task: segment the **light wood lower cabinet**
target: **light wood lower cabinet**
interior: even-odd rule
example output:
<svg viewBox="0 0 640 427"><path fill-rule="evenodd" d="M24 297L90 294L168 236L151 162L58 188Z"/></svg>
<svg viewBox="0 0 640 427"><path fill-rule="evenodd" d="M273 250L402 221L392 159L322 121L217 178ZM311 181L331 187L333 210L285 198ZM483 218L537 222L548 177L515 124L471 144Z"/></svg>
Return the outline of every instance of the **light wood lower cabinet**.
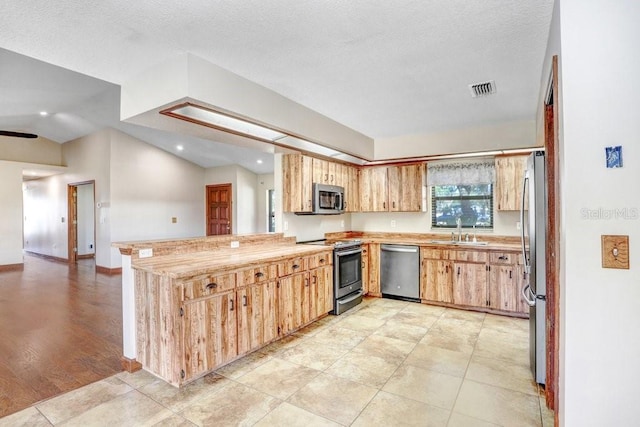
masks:
<svg viewBox="0 0 640 427"><path fill-rule="evenodd" d="M498 310L504 312L528 314L528 309L520 294L522 283L522 273L519 263L521 258L515 253L504 253L470 250L448 250L426 248L422 249L421 300L451 304L467 307Z"/></svg>
<svg viewBox="0 0 640 427"><path fill-rule="evenodd" d="M236 313L237 307L235 292L212 296L205 299L185 304L182 310L184 337L184 366L181 376L184 381L188 381L199 376L204 373L237 357L238 353Z"/></svg>
<svg viewBox="0 0 640 427"><path fill-rule="evenodd" d="M328 251L305 257L290 258L277 264L268 264L216 275L183 280L136 270L135 272L137 359L146 369L176 386L189 382L223 365L305 325L333 309L333 285L332 252Z"/></svg>
<svg viewBox="0 0 640 427"><path fill-rule="evenodd" d="M453 303L461 305L470 306L483 307L487 305L487 268L485 264L460 262L453 262Z"/></svg>
<svg viewBox="0 0 640 427"><path fill-rule="evenodd" d="M368 292L370 295L379 297L383 295L381 294L380 281L380 244L376 243L370 243L368 249L368 259L369 263L368 278Z"/></svg>
<svg viewBox="0 0 640 427"><path fill-rule="evenodd" d="M421 298L432 301L438 302L453 303L452 263L448 260L423 259L422 264Z"/></svg>
<svg viewBox="0 0 640 427"><path fill-rule="evenodd" d="M363 295L367 295L369 291L369 244L362 244L362 256L361 260L362 264L362 277Z"/></svg>
<svg viewBox="0 0 640 427"><path fill-rule="evenodd" d="M276 281L272 280L267 282L249 286L238 290L237 294L238 312L238 354L242 355L250 352L276 339L278 335L276 298Z"/></svg>

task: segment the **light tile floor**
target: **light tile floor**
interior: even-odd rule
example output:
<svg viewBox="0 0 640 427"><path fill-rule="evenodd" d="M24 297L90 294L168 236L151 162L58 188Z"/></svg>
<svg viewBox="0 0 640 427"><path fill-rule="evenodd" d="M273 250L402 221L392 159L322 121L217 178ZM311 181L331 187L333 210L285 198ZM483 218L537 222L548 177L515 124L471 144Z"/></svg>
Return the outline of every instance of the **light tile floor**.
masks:
<svg viewBox="0 0 640 427"><path fill-rule="evenodd" d="M120 374L37 404L0 420L0 426L76 426L187 426L200 425L223 426L448 426L452 427L485 426L553 426L553 414L548 411L528 368L528 321L524 320L386 299L366 299L364 303L342 316L328 316L284 339L268 346L180 389L175 388L144 371Z"/></svg>

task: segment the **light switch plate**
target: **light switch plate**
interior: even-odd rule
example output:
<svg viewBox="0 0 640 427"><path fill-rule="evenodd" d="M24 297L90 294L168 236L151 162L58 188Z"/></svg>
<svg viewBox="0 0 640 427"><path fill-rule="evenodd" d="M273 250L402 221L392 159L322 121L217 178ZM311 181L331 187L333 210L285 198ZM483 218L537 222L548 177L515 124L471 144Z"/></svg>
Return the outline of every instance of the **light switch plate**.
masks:
<svg viewBox="0 0 640 427"><path fill-rule="evenodd" d="M629 236L625 235L601 235L602 243L602 268L629 269Z"/></svg>
<svg viewBox="0 0 640 427"><path fill-rule="evenodd" d="M152 257L153 255L153 249L151 248L146 248L144 249L139 249L138 256L140 258L145 258Z"/></svg>

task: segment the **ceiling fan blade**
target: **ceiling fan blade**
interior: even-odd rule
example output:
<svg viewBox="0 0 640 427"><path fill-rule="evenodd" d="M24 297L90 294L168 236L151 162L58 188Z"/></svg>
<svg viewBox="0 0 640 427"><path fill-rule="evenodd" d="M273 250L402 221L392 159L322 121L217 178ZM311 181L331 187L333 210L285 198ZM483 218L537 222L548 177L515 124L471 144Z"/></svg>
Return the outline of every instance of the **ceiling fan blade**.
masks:
<svg viewBox="0 0 640 427"><path fill-rule="evenodd" d="M16 137L21 138L29 138L33 139L39 137L35 134L29 133L16 132L10 131L0 130L0 136Z"/></svg>

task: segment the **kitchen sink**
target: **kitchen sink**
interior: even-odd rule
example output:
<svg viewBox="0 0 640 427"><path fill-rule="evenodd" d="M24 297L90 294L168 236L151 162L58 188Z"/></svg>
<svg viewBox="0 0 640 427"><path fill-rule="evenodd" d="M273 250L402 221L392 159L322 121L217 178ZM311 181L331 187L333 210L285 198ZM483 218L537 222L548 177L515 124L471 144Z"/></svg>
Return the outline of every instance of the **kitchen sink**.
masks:
<svg viewBox="0 0 640 427"><path fill-rule="evenodd" d="M484 246L488 245L488 242L484 242L476 241L477 242L469 241L463 241L441 240L431 240L430 243L437 244L450 245L471 246Z"/></svg>

